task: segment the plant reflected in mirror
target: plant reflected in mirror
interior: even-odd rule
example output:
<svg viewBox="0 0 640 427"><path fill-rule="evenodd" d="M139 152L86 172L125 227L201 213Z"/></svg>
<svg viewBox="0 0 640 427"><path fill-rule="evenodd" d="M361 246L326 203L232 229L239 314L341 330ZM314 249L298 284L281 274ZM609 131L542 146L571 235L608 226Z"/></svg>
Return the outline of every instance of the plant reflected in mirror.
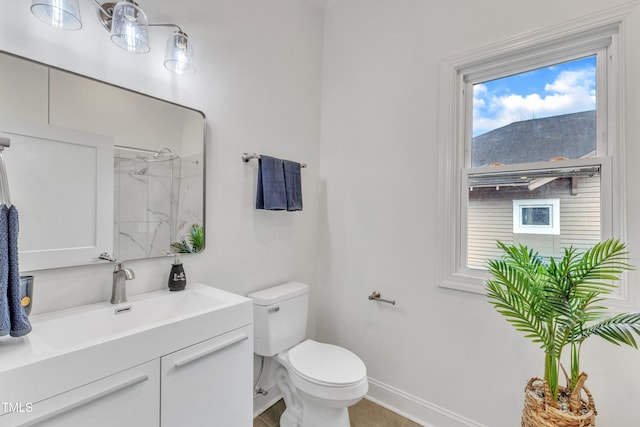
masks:
<svg viewBox="0 0 640 427"><path fill-rule="evenodd" d="M171 243L170 248L172 253L197 253L202 251L204 247L204 237L203 226L196 224L192 224L190 230L188 238L188 242L184 239Z"/></svg>

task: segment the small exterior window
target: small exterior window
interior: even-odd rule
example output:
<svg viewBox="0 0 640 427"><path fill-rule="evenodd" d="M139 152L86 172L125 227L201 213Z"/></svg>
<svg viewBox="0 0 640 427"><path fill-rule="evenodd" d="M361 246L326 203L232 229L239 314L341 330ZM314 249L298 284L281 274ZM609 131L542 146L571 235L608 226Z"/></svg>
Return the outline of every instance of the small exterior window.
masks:
<svg viewBox="0 0 640 427"><path fill-rule="evenodd" d="M513 200L513 234L521 233L526 234L541 234L560 235L560 199L539 199L537 200Z"/></svg>

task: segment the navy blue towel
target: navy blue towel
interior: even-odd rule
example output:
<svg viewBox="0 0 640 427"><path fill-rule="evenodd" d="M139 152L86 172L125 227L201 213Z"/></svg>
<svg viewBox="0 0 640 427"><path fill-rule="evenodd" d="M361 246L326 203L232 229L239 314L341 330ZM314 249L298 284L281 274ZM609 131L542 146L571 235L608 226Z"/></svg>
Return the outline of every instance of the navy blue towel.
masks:
<svg viewBox="0 0 640 427"><path fill-rule="evenodd" d="M31 332L32 328L21 302L20 287L20 277L18 257L18 240L19 224L18 211L13 204L8 210L8 293L9 311L11 323L11 328L10 335L14 337L21 337Z"/></svg>
<svg viewBox="0 0 640 427"><path fill-rule="evenodd" d="M283 160L284 172L284 178L286 190L287 207L287 211L301 211L303 207L302 202L301 172L301 167L300 163L287 160Z"/></svg>
<svg viewBox="0 0 640 427"><path fill-rule="evenodd" d="M262 155L259 159L256 199L256 209L277 210L283 210L287 209L287 200L283 161L269 156Z"/></svg>
<svg viewBox="0 0 640 427"><path fill-rule="evenodd" d="M9 334L11 329L10 312L9 306L8 293L9 264L8 245L8 208L3 203L0 207L0 336L4 336Z"/></svg>

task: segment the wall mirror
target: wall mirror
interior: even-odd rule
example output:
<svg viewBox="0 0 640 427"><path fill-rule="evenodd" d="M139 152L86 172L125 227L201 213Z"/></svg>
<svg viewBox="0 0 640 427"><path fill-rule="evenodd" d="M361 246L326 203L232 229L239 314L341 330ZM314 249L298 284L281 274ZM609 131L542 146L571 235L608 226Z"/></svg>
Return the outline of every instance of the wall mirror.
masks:
<svg viewBox="0 0 640 427"><path fill-rule="evenodd" d="M3 151L11 195L11 201L19 211L20 219L19 249L21 270L26 271L96 263L99 255L105 252L120 260L126 260L167 256L173 243L185 241L189 251L191 232L204 230L204 115L198 111L9 54L0 51L0 134L11 139L11 146Z"/></svg>

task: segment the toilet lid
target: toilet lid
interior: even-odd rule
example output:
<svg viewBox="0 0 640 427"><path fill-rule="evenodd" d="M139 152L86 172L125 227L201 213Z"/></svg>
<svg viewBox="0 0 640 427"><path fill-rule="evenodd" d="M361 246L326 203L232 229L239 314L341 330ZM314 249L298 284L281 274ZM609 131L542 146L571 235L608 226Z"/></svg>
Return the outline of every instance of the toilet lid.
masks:
<svg viewBox="0 0 640 427"><path fill-rule="evenodd" d="M350 351L338 346L307 340L289 350L289 362L294 371L302 377L312 382L332 386L348 386L362 381L366 376L366 367L360 358Z"/></svg>

